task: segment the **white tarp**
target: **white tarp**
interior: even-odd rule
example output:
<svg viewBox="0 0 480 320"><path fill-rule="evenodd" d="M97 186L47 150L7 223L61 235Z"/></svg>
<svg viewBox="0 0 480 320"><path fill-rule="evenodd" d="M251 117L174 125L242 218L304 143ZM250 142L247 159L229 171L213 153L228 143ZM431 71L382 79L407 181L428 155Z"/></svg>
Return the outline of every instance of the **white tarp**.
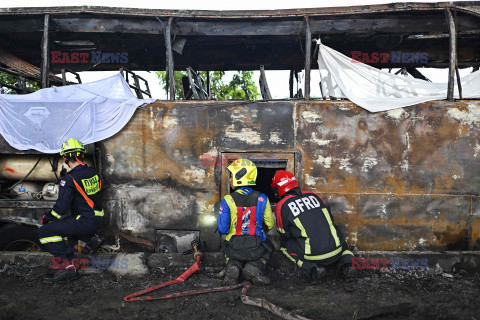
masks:
<svg viewBox="0 0 480 320"><path fill-rule="evenodd" d="M0 133L11 146L19 150L33 149L46 153L58 153L65 139L74 138L84 143L88 144L108 138L120 131L130 119L138 106L155 101L155 99L137 99L122 76L118 74L104 79L84 84L72 85L61 87L46 88L30 94L20 95L0 94Z"/></svg>
<svg viewBox="0 0 480 320"><path fill-rule="evenodd" d="M320 43L319 48L318 60L322 93L323 97L347 98L361 107L371 112L383 111L412 105L428 101L447 99L447 83L434 83L408 76L393 74L356 61ZM461 78L462 92L462 99L480 98L480 70ZM459 98L457 85L455 81L455 98Z"/></svg>

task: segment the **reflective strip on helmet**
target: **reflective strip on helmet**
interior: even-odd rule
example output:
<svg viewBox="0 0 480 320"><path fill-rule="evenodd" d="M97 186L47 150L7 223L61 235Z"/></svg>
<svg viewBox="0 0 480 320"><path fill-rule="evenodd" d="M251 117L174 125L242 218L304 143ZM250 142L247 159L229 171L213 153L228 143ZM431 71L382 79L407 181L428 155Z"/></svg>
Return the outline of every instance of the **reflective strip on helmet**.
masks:
<svg viewBox="0 0 480 320"><path fill-rule="evenodd" d="M51 210L51 215L57 218L57 219L61 219L63 217L57 213L53 210Z"/></svg>
<svg viewBox="0 0 480 320"><path fill-rule="evenodd" d="M77 221L81 216L82 215L78 215L76 218Z"/></svg>
<svg viewBox="0 0 480 320"><path fill-rule="evenodd" d="M63 241L62 237L60 236L53 236L49 237L41 238L39 240L41 244L43 244L55 242L59 242Z"/></svg>
<svg viewBox="0 0 480 320"><path fill-rule="evenodd" d="M340 247L333 251L322 255L310 256L305 255L304 258L307 260L322 260L330 258L334 256L342 251L342 247Z"/></svg>
<svg viewBox="0 0 480 320"><path fill-rule="evenodd" d="M301 234L305 239L305 254L310 254L311 252L310 240L308 236L307 235L306 231L299 219L300 218L297 218L293 220L296 226L301 230Z"/></svg>
<svg viewBox="0 0 480 320"><path fill-rule="evenodd" d="M346 250L342 253L342 257L344 255L348 255L346 254L350 255L354 256L354 255L350 250Z"/></svg>
<svg viewBox="0 0 480 320"><path fill-rule="evenodd" d="M104 210L100 210L102 211L93 211L95 212L95 216L102 216L103 218L104 214Z"/></svg>
<svg viewBox="0 0 480 320"><path fill-rule="evenodd" d="M335 241L336 246L338 246L340 245L340 241L337 234L335 227L330 217L330 215L327 209L328 208L323 208L322 211L324 213L325 217L328 222L330 229L332 235Z"/></svg>

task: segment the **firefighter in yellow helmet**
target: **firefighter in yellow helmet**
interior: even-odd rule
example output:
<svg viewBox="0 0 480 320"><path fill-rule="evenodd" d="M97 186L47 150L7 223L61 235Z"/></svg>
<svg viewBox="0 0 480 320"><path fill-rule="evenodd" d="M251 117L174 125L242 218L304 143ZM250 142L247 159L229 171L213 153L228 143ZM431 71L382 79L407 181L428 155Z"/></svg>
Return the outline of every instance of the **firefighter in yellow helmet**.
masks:
<svg viewBox="0 0 480 320"><path fill-rule="evenodd" d="M104 213L102 205L101 188L102 183L96 170L83 163L85 150L82 143L70 137L62 146L60 154L71 170L66 175L62 176L59 185L59 196L52 209L42 216L42 227L38 230L39 240L44 250L49 252L53 255L56 262L44 278L44 280L56 282L76 277L78 265L73 262L74 253L73 248L66 246L65 239L85 241L87 244L82 252L92 253L100 246L102 239L94 234L102 225ZM68 210L72 213L67 215Z"/></svg>
<svg viewBox="0 0 480 320"><path fill-rule="evenodd" d="M251 188L256 185L257 169L254 163L247 159L237 159L227 167L230 173L230 187L235 190L223 198L221 203L218 220L218 233L227 235L221 251L226 254L227 264L224 281L226 285L236 284L241 272L244 279L248 280L257 285L265 285L270 283L269 279L264 275L265 264L273 250L273 246L264 233L274 227L274 221L269 201L266 195Z"/></svg>

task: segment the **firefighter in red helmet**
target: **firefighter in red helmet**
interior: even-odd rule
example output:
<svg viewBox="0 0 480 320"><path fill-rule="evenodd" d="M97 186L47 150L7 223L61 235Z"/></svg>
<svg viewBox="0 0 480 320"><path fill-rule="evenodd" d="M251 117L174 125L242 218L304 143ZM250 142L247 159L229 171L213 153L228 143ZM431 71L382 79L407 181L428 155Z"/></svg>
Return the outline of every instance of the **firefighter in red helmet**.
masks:
<svg viewBox="0 0 480 320"><path fill-rule="evenodd" d="M280 201L275 208L277 227L282 239L281 250L286 257L315 278L319 277L325 273L323 266L334 264L338 266L342 275L347 275L351 266L351 259L353 254L349 249L339 229L335 224L328 205L315 193L301 190L293 174L287 171L279 170L275 174L272 180L271 186Z"/></svg>

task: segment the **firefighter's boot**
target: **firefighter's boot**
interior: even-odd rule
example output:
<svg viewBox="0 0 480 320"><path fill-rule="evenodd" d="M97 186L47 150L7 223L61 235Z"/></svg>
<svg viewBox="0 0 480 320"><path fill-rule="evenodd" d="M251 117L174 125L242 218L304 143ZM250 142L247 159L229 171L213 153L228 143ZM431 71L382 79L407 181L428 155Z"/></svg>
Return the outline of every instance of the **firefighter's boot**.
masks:
<svg viewBox="0 0 480 320"><path fill-rule="evenodd" d="M321 266L314 266L311 271L310 276L313 281L322 279L325 277L326 273L326 269Z"/></svg>
<svg viewBox="0 0 480 320"><path fill-rule="evenodd" d="M55 274L58 270L54 269L49 269L49 270L43 277L43 281L46 282L50 282L52 281Z"/></svg>
<svg viewBox="0 0 480 320"><path fill-rule="evenodd" d="M97 235L95 234L86 244L84 248L82 248L82 253L87 254L93 254L99 249L103 242L103 239Z"/></svg>
<svg viewBox="0 0 480 320"><path fill-rule="evenodd" d="M65 267L67 268L57 271L54 275L52 279L53 282L58 282L70 279L76 278L78 275L75 265L72 263Z"/></svg>
<svg viewBox="0 0 480 320"><path fill-rule="evenodd" d="M264 275L260 269L252 265L247 263L243 269L242 272L243 277L247 280L250 281L255 285L266 285L270 284L270 282L269 278Z"/></svg>
<svg viewBox="0 0 480 320"><path fill-rule="evenodd" d="M240 273L240 269L237 265L233 264L229 263L231 264L227 264L225 275L223 283L228 286L237 284Z"/></svg>

